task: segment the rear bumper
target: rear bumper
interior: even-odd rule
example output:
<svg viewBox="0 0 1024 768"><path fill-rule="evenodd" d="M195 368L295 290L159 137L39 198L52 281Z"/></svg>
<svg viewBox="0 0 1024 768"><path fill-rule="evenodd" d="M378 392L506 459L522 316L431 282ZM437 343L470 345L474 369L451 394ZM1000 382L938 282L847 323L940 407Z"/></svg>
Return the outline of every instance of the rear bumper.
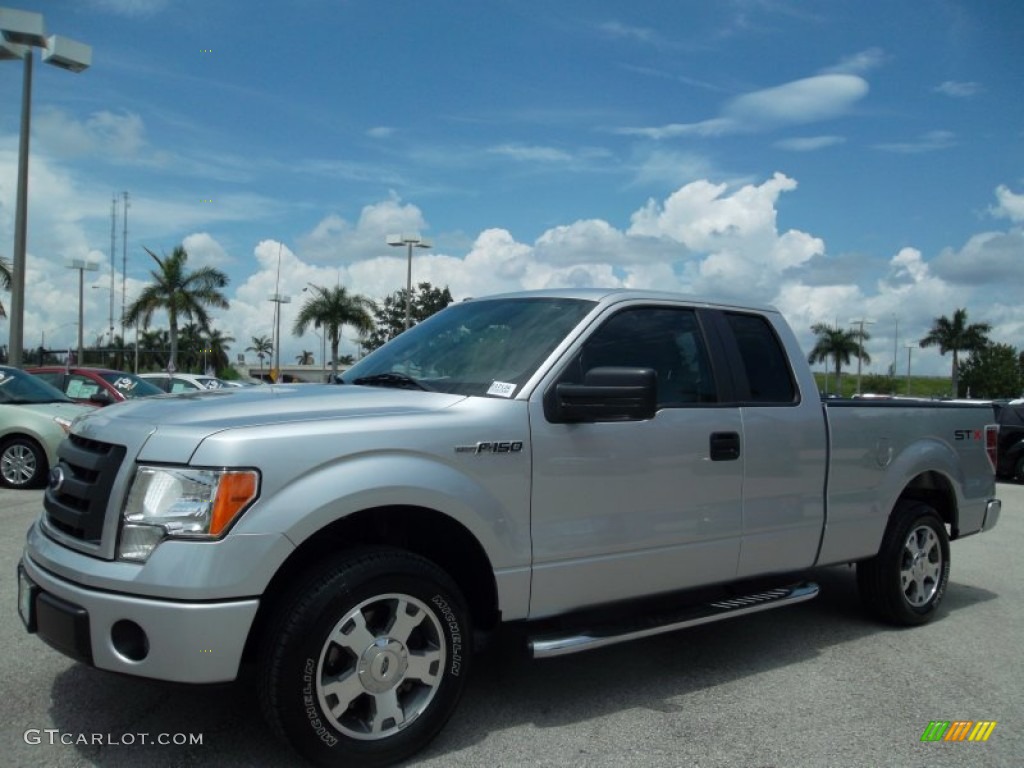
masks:
<svg viewBox="0 0 1024 768"><path fill-rule="evenodd" d="M236 678L244 646L258 607L257 598L210 602L178 602L107 592L83 587L44 570L26 554L19 569L19 607L28 630L62 653L97 668L135 676L187 683L208 683L229 681Z"/></svg>
<svg viewBox="0 0 1024 768"><path fill-rule="evenodd" d="M1001 500L997 499L992 499L987 502L985 511L985 515L983 519L982 526L982 531L988 531L995 527L999 519L1001 512Z"/></svg>

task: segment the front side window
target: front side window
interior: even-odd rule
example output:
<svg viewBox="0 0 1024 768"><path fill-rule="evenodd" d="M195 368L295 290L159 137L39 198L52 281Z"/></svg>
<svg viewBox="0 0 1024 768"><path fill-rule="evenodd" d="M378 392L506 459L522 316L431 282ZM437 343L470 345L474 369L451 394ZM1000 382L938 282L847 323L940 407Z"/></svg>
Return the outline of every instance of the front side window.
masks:
<svg viewBox="0 0 1024 768"><path fill-rule="evenodd" d="M408 387L449 393L511 398L542 364L556 347L594 306L593 302L578 299L532 298L498 298L455 304L401 334L345 372L341 384Z"/></svg>
<svg viewBox="0 0 1024 768"><path fill-rule="evenodd" d="M695 310L652 307L625 310L616 314L601 325L584 344L561 381L580 384L587 371L597 367L633 367L654 369L657 375L657 403L659 408L688 406L718 402L718 396L706 346Z"/></svg>

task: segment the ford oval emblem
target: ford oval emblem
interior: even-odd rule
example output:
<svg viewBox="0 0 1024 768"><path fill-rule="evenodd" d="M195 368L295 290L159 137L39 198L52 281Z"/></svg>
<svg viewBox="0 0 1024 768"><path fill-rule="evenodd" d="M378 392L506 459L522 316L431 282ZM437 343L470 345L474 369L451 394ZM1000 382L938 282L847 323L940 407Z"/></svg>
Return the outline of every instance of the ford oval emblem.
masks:
<svg viewBox="0 0 1024 768"><path fill-rule="evenodd" d="M48 489L54 493L59 493L65 481L65 475L62 467L58 466L50 470L48 481Z"/></svg>

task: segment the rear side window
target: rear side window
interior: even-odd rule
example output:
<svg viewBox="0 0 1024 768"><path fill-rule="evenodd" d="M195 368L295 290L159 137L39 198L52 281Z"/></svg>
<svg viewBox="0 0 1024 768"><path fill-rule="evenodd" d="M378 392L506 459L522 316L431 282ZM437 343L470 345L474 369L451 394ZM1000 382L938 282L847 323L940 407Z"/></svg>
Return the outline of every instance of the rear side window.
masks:
<svg viewBox="0 0 1024 768"><path fill-rule="evenodd" d="M790 404L796 401L796 390L786 354L772 328L763 316L736 313L726 313L725 317L736 341L749 384L751 401L757 403Z"/></svg>

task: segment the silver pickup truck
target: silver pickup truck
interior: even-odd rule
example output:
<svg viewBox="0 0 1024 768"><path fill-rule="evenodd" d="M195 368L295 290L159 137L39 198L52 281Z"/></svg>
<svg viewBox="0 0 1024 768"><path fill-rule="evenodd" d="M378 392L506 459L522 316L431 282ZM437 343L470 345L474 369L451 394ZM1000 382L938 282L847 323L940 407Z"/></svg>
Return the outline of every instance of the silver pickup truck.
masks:
<svg viewBox="0 0 1024 768"><path fill-rule="evenodd" d="M19 573L19 609L26 628L63 653L100 669L165 680L198 683L234 680L244 662L254 663L262 707L272 727L310 761L323 765L381 765L408 757L435 736L455 708L471 664L474 639L508 621L525 622L532 654L542 658L796 603L817 595L809 568L853 562L866 608L885 621L905 626L925 622L936 613L950 576L949 541L994 527L1001 509L993 494L996 434L990 407L902 402L821 401L798 342L778 312L652 292L581 290L506 295L457 303L398 337L351 368L337 385L268 386L157 397L99 409L75 423L50 476L41 515L30 529Z"/></svg>

